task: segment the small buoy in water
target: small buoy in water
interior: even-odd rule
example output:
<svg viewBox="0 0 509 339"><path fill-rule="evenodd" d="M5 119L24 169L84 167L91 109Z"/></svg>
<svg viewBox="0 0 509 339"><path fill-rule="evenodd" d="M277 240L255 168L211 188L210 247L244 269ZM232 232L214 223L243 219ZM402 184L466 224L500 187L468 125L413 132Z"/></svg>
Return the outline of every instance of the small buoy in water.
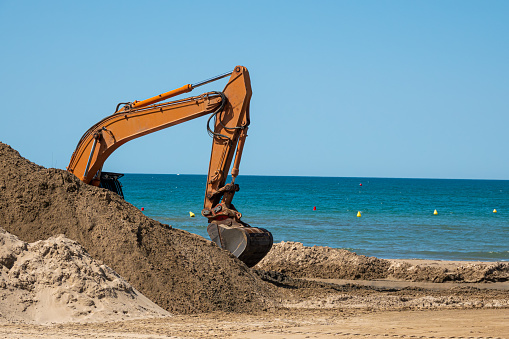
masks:
<svg viewBox="0 0 509 339"><path fill-rule="evenodd" d="M189 213L190 217L195 217L195 214L194 213L190 211Z"/></svg>
<svg viewBox="0 0 509 339"><path fill-rule="evenodd" d="M316 206L314 206L313 209L313 211L316 211Z"/></svg>
<svg viewBox="0 0 509 339"><path fill-rule="evenodd" d="M497 213L497 210L495 209L494 208L493 213Z"/></svg>
<svg viewBox="0 0 509 339"><path fill-rule="evenodd" d="M357 217L361 217L361 212L359 211L358 210Z"/></svg>
<svg viewBox="0 0 509 339"><path fill-rule="evenodd" d="M141 211L144 211L144 207L141 207Z"/></svg>
<svg viewBox="0 0 509 339"><path fill-rule="evenodd" d="M359 186L362 186L362 183L360 183Z"/></svg>
<svg viewBox="0 0 509 339"><path fill-rule="evenodd" d="M436 215L438 214L437 210L435 209L433 214Z"/></svg>

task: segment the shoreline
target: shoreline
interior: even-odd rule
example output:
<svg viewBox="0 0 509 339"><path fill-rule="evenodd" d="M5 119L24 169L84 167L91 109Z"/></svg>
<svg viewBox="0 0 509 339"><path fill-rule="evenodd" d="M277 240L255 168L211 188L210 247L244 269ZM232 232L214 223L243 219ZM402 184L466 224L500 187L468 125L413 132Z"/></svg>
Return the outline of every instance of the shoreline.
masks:
<svg viewBox="0 0 509 339"><path fill-rule="evenodd" d="M484 265L489 265L497 263L502 263L504 264L509 262L504 260L490 261L463 260L432 259L420 259L416 258L408 259L389 259L383 258L384 260L388 260L393 262L397 262L406 263L413 265L417 265L438 266L449 268L465 265L477 265L475 264Z"/></svg>

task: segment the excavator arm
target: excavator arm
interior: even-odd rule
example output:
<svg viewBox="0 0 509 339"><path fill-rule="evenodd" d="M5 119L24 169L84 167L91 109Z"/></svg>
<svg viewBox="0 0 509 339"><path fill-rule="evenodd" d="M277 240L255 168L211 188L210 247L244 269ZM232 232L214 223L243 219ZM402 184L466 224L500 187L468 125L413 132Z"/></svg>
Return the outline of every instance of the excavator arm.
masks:
<svg viewBox="0 0 509 339"><path fill-rule="evenodd" d="M113 114L98 122L87 131L80 140L66 169L84 182L93 185L107 187L103 182L111 179L111 173L101 171L106 160L118 147L131 140L199 117L210 114L207 127L213 141L206 185L204 207L201 214L210 221L207 230L212 240L219 246L231 252L250 267L260 261L270 250L273 241L271 233L265 229L252 227L240 220L242 215L233 206L232 201L235 193L239 188L235 181L239 171L240 162L250 120L249 113L249 106L252 93L248 71L245 67L237 66L233 71L193 85L189 84L176 89L145 100L125 104ZM177 95L189 92L195 88L229 75L230 79L222 92L211 92L189 98L168 102L158 103ZM226 183L233 161L233 167L231 172L232 182ZM214 126L209 126L214 118Z"/></svg>

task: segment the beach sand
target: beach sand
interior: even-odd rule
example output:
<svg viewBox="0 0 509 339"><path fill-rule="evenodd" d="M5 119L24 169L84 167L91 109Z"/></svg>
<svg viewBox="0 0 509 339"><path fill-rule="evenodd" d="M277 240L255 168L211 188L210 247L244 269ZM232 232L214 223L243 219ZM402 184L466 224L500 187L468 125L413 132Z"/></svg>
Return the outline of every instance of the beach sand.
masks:
<svg viewBox="0 0 509 339"><path fill-rule="evenodd" d="M187 315L175 315L171 317L88 323L83 321L44 325L15 323L8 323L0 326L0 336L4 338L209 338L213 337L224 338L327 338L331 337L348 338L379 338L383 337L402 338L509 338L509 308L457 307L412 309L390 308L378 309L368 304L353 307L347 306L332 308L286 308L250 313L229 313L217 312ZM482 293L476 291L474 299L483 300ZM352 295L358 295L359 290ZM413 298L413 292L408 297ZM400 298L405 298L402 293Z"/></svg>
<svg viewBox="0 0 509 339"><path fill-rule="evenodd" d="M418 260L390 260L363 256L344 250L325 247L307 247L295 242L279 242L258 265L251 269L210 241L184 231L172 228L147 217L137 209L111 192L84 184L71 174L57 169L46 169L30 162L7 145L0 143L0 332L2 338L321 338L337 336L343 338L373 337L420 338L509 338L509 264L504 262L457 262Z"/></svg>

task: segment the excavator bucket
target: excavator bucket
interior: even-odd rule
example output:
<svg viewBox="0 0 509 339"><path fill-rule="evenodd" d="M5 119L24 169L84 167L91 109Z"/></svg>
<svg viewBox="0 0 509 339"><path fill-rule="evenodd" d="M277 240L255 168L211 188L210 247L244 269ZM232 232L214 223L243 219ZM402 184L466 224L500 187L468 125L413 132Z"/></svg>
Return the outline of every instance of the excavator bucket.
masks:
<svg viewBox="0 0 509 339"><path fill-rule="evenodd" d="M271 233L265 229L261 228L257 228L235 223L231 225L213 222L208 225L207 231L212 241L222 248L229 251L249 267L255 266L271 249L273 242L273 238Z"/></svg>

